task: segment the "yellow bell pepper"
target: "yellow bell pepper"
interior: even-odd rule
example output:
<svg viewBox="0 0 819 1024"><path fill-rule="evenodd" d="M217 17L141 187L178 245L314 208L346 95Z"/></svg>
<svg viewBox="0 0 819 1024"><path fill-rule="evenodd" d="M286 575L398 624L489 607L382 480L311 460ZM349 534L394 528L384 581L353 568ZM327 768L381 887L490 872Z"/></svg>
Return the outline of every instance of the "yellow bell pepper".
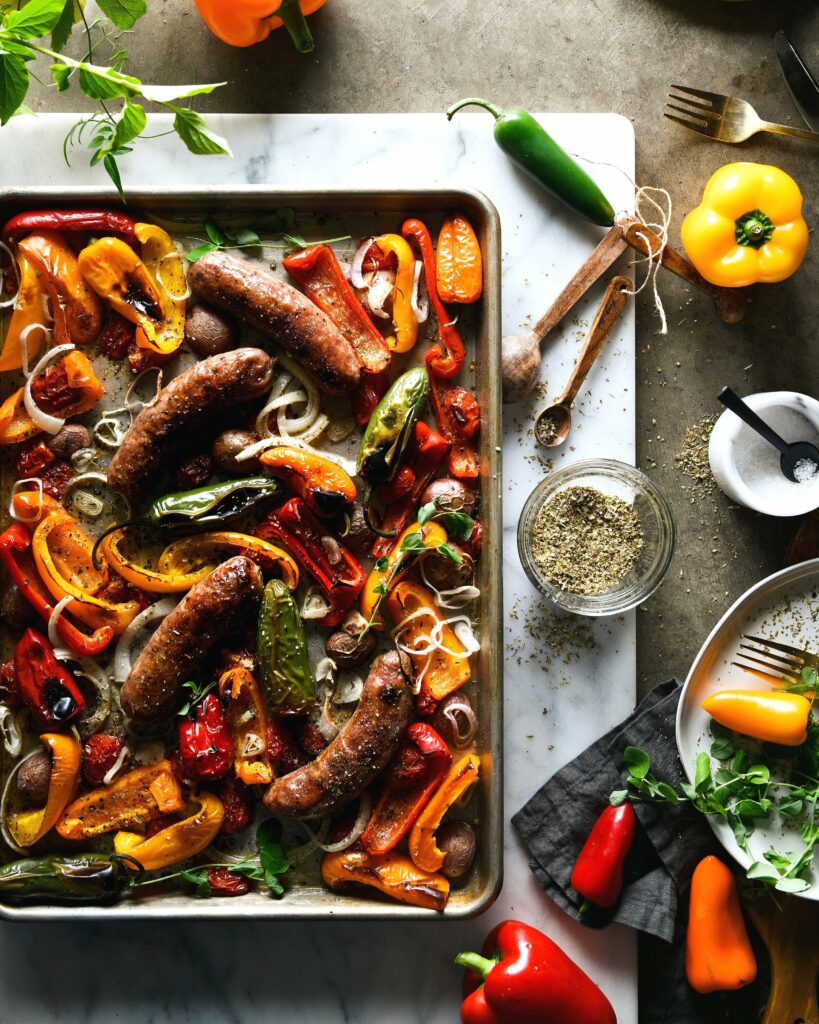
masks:
<svg viewBox="0 0 819 1024"><path fill-rule="evenodd" d="M212 793L202 792L193 798L194 810L189 816L182 820L169 825L149 838L137 833L121 831L114 836L114 848L116 853L132 857L147 871L155 871L175 864L194 856L207 848L219 832L224 816L224 809L221 800ZM125 862L128 867L135 870L133 866Z"/></svg>
<svg viewBox="0 0 819 1024"><path fill-rule="evenodd" d="M275 30L285 26L299 53L311 52L314 47L313 38L305 18L323 6L326 0L196 0L196 5L203 19L214 35L227 44L238 47L247 47L263 41Z"/></svg>
<svg viewBox="0 0 819 1024"><path fill-rule="evenodd" d="M141 244L141 253L147 272L152 279L156 290L162 297L164 320L158 328L151 319L142 318L138 325L135 338L138 346L157 353L167 355L176 351L183 344L185 327L187 283L184 264L170 235L157 225L146 223L136 223L134 232Z"/></svg>
<svg viewBox="0 0 819 1024"><path fill-rule="evenodd" d="M434 548L448 541L445 529L436 521L429 521L423 526L416 521L405 529L398 538L393 548L387 557L387 561L383 568L379 569L376 563L369 575L359 599L359 606L362 616L368 621L372 618L379 600L383 596L381 588L388 585L392 587L401 579L405 570L401 568L408 559L408 552L401 549L407 536L420 531L425 547ZM380 619L373 622L374 628L383 629L383 623Z"/></svg>
<svg viewBox="0 0 819 1024"><path fill-rule="evenodd" d="M20 339L23 331L35 324L45 325L46 312L44 302L46 295L40 276L34 264L23 252L18 252L18 261L20 281L13 313L6 332L0 357L0 372L20 369L22 364ZM30 365L42 346L45 335L43 330L30 330L25 341L28 361Z"/></svg>
<svg viewBox="0 0 819 1024"><path fill-rule="evenodd" d="M375 242L385 255L393 253L398 258L392 309L392 320L394 336L386 340L390 349L399 353L405 353L413 348L417 340L419 329L417 317L412 307L415 273L415 256L408 242L402 236L395 234L386 234L376 238Z"/></svg>
<svg viewBox="0 0 819 1024"><path fill-rule="evenodd" d="M478 779L480 764L479 758L474 754L467 754L453 765L439 787L419 815L410 832L409 839L409 851L413 862L419 869L432 872L438 871L443 867L446 854L439 849L435 840L435 835L446 812Z"/></svg>
<svg viewBox="0 0 819 1024"><path fill-rule="evenodd" d="M40 740L50 749L52 761L47 800L44 808L24 811L9 814L7 824L12 837L20 848L29 848L45 836L61 818L66 807L73 800L80 778L82 755L81 746L72 734L47 734L40 735Z"/></svg>
<svg viewBox="0 0 819 1024"><path fill-rule="evenodd" d="M715 693L701 702L701 706L713 719L727 728L759 740L786 746L798 746L805 742L807 735L807 726L811 711L811 701L798 694L783 691L723 690Z"/></svg>
<svg viewBox="0 0 819 1024"><path fill-rule="evenodd" d="M713 284L726 287L741 287L757 283L775 283L790 277L801 265L808 247L808 227L802 215L802 195L796 182L785 172L773 166L746 162L725 165L714 174L706 185L700 205L688 214L682 224L681 236L688 257L702 276Z"/></svg>

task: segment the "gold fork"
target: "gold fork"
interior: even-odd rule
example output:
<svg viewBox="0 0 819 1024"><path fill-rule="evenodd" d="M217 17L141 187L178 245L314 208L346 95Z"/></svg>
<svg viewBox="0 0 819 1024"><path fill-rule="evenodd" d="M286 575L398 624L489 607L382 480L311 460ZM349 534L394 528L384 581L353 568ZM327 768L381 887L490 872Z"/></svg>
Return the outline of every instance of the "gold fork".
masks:
<svg viewBox="0 0 819 1024"><path fill-rule="evenodd" d="M740 653L736 656L744 661L732 661L733 665L759 677L777 683L795 685L803 683L802 670L806 667L819 671L819 657L808 652L777 641L743 634L742 639L751 643L740 643Z"/></svg>
<svg viewBox="0 0 819 1024"><path fill-rule="evenodd" d="M819 143L819 133L794 127L763 121L749 103L742 99L673 84L672 89L688 95L669 94L667 107L687 116L683 118L664 111L664 116L689 129L716 141L733 144L742 142L761 131L792 137Z"/></svg>

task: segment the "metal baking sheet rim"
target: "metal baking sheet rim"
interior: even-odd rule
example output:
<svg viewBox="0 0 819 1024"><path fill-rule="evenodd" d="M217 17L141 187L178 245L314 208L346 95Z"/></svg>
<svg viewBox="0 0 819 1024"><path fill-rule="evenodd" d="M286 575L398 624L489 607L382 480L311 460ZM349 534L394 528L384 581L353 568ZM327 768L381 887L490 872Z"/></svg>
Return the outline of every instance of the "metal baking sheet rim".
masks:
<svg viewBox="0 0 819 1024"><path fill-rule="evenodd" d="M479 398L482 408L480 456L483 468L481 498L485 541L482 556L486 598L481 605L482 641L480 679L482 688L491 687L488 745L480 751L483 774L480 808L485 827L480 841L485 861L480 889L460 902L455 889L451 906L440 912L323 891L323 905L300 906L295 896L276 901L261 895L203 901L190 896L158 895L106 905L66 906L44 904L16 905L0 902L0 919L23 921L112 921L162 919L192 920L452 920L473 917L488 909L500 893L503 879L503 657L502 540L502 430L500 378L501 290L500 218L492 201L479 190L463 188L289 190L265 186L200 187L181 194L176 188L129 193L128 209L135 210L174 204L193 211L256 200L274 208L287 206L336 214L370 207L375 214L403 211L408 215L459 208L477 217L484 262L484 288L481 317L476 342ZM0 188L0 209L8 204L18 208L79 202L123 206L115 190L73 186L57 189L41 186L29 188Z"/></svg>
<svg viewBox="0 0 819 1024"><path fill-rule="evenodd" d="M712 651L728 633L736 632L735 625L741 618L750 604L763 600L771 593L783 587L811 578L819 578L819 557L781 570L763 579L743 593L728 609L718 621L706 639L691 666L680 694L675 724L675 736L678 753L683 764L683 769L690 783L694 783L694 766L686 761L684 754L684 744L682 735L684 719L688 713L688 692L692 688L702 663L708 659ZM733 841L727 843L728 833L723 834L717 827L717 822L709 815L707 821L717 839L731 857L745 869L752 860L740 850Z"/></svg>

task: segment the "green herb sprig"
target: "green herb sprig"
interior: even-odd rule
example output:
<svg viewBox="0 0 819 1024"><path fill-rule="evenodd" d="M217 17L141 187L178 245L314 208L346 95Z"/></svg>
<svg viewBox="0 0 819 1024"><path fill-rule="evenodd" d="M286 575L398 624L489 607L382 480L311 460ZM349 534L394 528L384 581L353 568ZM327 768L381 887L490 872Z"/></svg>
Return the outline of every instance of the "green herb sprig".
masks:
<svg viewBox="0 0 819 1024"><path fill-rule="evenodd" d="M471 539L476 524L474 519L466 513L440 509L439 504L441 499L438 497L420 507L418 514L418 522L423 525L437 517L442 518L447 533L450 537L467 542Z"/></svg>
<svg viewBox="0 0 819 1024"><path fill-rule="evenodd" d="M183 717L189 714L190 711L203 700L205 696L215 689L217 683L215 680L204 686L194 681L188 681L183 684L182 689L188 691L189 695L187 699L177 712L178 716Z"/></svg>
<svg viewBox="0 0 819 1024"><path fill-rule="evenodd" d="M233 228L221 226L212 219L206 220L204 226L208 240L190 250L185 257L189 263L193 263L206 255L219 250L231 250L251 248L265 248L284 249L290 251L302 249L311 245L326 244L349 240L351 236L347 235L318 241L308 241L301 236L290 232L295 220L295 212L290 208L281 208L275 212L273 223L265 231L265 237L281 239L281 244L265 241L259 231L249 228Z"/></svg>
<svg viewBox="0 0 819 1024"><path fill-rule="evenodd" d="M88 23L81 0L17 0L9 4L0 4L0 126L17 114L31 111L25 104L33 75L27 65L41 55L49 59L54 88L63 93L75 82L83 93L98 104L97 112L78 121L67 134L63 150L67 163L69 148L80 143L89 149L91 166L101 163L122 197L123 192L118 159L132 151L134 142L143 135L148 124L144 103L153 103L173 114L173 131L193 154L233 156L227 141L211 131L201 114L175 102L211 92L227 83L170 86L146 84L125 71L129 56L124 49L114 49L108 65L94 63L95 51L111 41L116 31L130 31L148 10L146 0L96 0L104 18ZM62 53L78 23L82 23L86 50L79 60Z"/></svg>

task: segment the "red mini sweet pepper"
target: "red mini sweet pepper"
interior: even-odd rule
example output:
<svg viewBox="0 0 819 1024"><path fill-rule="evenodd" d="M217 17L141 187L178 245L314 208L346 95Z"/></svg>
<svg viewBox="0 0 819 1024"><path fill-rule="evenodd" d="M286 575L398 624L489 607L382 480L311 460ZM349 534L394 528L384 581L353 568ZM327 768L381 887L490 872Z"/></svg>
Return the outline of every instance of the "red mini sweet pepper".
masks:
<svg viewBox="0 0 819 1024"><path fill-rule="evenodd" d="M14 658L16 681L23 701L41 727L48 729L59 728L81 715L85 709L86 702L71 674L57 659L52 646L47 638L32 628L28 628L17 643Z"/></svg>
<svg viewBox="0 0 819 1024"><path fill-rule="evenodd" d="M179 724L179 749L181 763L187 777L196 780L215 780L223 778L231 769L234 759L234 748L231 732L220 700L213 692L205 696L195 707L192 718L187 718Z"/></svg>
<svg viewBox="0 0 819 1024"><path fill-rule="evenodd" d="M254 533L265 540L276 539L285 545L304 569L316 580L331 604L331 611L317 622L324 626L334 626L339 624L358 597L366 581L366 573L354 555L338 541L307 507L302 498L294 497L267 515Z"/></svg>
<svg viewBox="0 0 819 1024"><path fill-rule="evenodd" d="M483 955L469 952L459 954L455 962L467 968L461 1014L462 1024L616 1024L616 1015L607 998L593 981L549 938L537 929L516 920L506 920L489 932L483 946Z"/></svg>
<svg viewBox="0 0 819 1024"><path fill-rule="evenodd" d="M599 907L609 909L615 906L621 895L625 862L634 840L636 824L636 818L632 804L627 802L619 806L608 806L597 819L580 853L571 877L571 886L584 898Z"/></svg>
<svg viewBox="0 0 819 1024"><path fill-rule="evenodd" d="M78 231L109 235L113 234L121 236L131 243L136 241L135 222L132 218L118 211L92 209L48 210L23 211L6 222L2 232L2 238L4 242L16 241L29 234L45 230L64 232Z"/></svg>
<svg viewBox="0 0 819 1024"><path fill-rule="evenodd" d="M361 838L362 845L368 853L379 856L386 854L396 847L409 830L452 764L452 757L444 741L434 728L424 723L415 723L408 728L404 742L385 773L384 787Z"/></svg>

